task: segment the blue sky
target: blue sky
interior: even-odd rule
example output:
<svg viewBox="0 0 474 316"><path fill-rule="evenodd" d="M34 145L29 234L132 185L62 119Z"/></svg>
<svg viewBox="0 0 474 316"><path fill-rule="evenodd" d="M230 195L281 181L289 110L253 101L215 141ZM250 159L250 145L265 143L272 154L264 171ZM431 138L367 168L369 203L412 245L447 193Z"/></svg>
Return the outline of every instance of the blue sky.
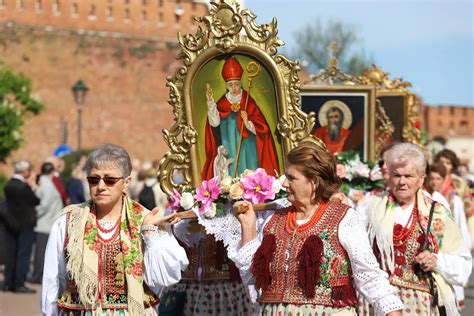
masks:
<svg viewBox="0 0 474 316"><path fill-rule="evenodd" d="M381 0L377 1L345 0L322 1L318 0L245 0L245 6L256 14L258 23L269 23L274 16L278 21L279 36L286 44L283 50L291 51L296 44L293 38L294 32L315 19L344 21L355 29L361 41L358 45L366 51L383 70L390 73L390 77L400 77L413 84L413 90L423 98L425 102L431 105L443 104L469 106L474 107L474 0Z"/></svg>

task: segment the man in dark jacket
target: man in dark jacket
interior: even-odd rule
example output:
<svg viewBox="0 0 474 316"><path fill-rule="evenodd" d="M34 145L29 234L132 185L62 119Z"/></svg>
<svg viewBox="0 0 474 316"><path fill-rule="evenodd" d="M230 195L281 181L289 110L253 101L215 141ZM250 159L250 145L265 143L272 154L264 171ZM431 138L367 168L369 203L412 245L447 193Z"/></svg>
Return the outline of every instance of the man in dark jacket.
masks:
<svg viewBox="0 0 474 316"><path fill-rule="evenodd" d="M21 160L14 164L14 174L10 180L6 183L4 190L7 208L11 219L16 221L15 225L10 225L16 228L10 230L5 241L7 246L6 253L7 261L5 267L5 276L4 291L11 291L19 293L33 293L36 291L25 286L26 277L29 270L30 259L34 240L34 228L36 224L36 215L35 206L41 202L33 192L36 189L35 176L32 172L31 164L25 160Z"/></svg>

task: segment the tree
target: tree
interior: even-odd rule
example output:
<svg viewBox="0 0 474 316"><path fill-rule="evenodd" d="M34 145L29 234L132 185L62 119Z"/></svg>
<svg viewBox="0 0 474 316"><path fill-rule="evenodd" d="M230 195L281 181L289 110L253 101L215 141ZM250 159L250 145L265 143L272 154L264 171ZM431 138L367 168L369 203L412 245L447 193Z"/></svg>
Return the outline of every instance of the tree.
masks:
<svg viewBox="0 0 474 316"><path fill-rule="evenodd" d="M21 135L21 129L26 115L31 114L38 115L45 106L33 98L31 94L31 80L21 74L17 74L7 67L0 60L0 161L5 162L6 158L10 155L12 151L18 149L24 141Z"/></svg>
<svg viewBox="0 0 474 316"><path fill-rule="evenodd" d="M361 41L354 30L354 27L339 21L328 21L324 27L320 19L316 19L313 23L308 24L294 34L298 45L294 53L294 57L308 64L308 68L312 73L316 73L321 69L327 68L329 58L331 57L331 52L327 49L332 42L336 42L339 49L336 55L339 62L338 65L340 69L346 73L353 75L359 75L373 63L372 58L367 57L363 49L356 50L354 46Z"/></svg>

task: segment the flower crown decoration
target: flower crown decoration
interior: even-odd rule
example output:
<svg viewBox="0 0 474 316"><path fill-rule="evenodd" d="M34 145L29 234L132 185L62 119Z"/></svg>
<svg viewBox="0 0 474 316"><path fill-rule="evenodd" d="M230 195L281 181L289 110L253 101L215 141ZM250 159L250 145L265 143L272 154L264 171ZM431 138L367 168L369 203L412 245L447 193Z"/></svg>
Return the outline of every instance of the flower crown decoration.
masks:
<svg viewBox="0 0 474 316"><path fill-rule="evenodd" d="M384 188L384 184L382 171L379 165L371 161L364 162L360 160L360 158L357 152L351 150L342 152L336 154L337 167L337 175L342 179L342 183L340 191L349 196L349 191L353 189L366 192L378 189Z"/></svg>
<svg viewBox="0 0 474 316"><path fill-rule="evenodd" d="M219 181L218 177L203 181L199 187L195 188L188 186L181 187L180 190L173 189L173 194L170 198L169 210L173 211L192 210L199 215L203 215L208 218L221 217L226 215L234 202L241 200L249 201L254 204L262 203L280 198L286 197L286 192L282 185L286 178L284 175L277 178L267 174L264 169L259 168L254 171L250 170L246 170L238 177L234 178L227 176Z"/></svg>

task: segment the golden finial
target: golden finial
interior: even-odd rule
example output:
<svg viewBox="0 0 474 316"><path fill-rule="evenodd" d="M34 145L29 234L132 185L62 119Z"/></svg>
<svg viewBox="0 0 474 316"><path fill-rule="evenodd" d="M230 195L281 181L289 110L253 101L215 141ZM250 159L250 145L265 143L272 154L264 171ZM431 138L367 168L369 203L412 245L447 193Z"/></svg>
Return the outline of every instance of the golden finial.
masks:
<svg viewBox="0 0 474 316"><path fill-rule="evenodd" d="M331 55L331 57L335 57L338 52L339 52L340 48L338 46L336 41L333 41L328 45L327 50L330 51Z"/></svg>
<svg viewBox="0 0 474 316"><path fill-rule="evenodd" d="M309 134L309 135L302 139L298 144L298 146L302 146L306 145L319 147L320 148L327 152L329 152L329 151L323 141L315 136L311 134Z"/></svg>
<svg viewBox="0 0 474 316"><path fill-rule="evenodd" d="M337 51L338 53L340 49L335 41L332 41L327 48L328 51L330 52L331 56L328 61L328 69L330 73L334 72L337 68L338 61L336 57Z"/></svg>

